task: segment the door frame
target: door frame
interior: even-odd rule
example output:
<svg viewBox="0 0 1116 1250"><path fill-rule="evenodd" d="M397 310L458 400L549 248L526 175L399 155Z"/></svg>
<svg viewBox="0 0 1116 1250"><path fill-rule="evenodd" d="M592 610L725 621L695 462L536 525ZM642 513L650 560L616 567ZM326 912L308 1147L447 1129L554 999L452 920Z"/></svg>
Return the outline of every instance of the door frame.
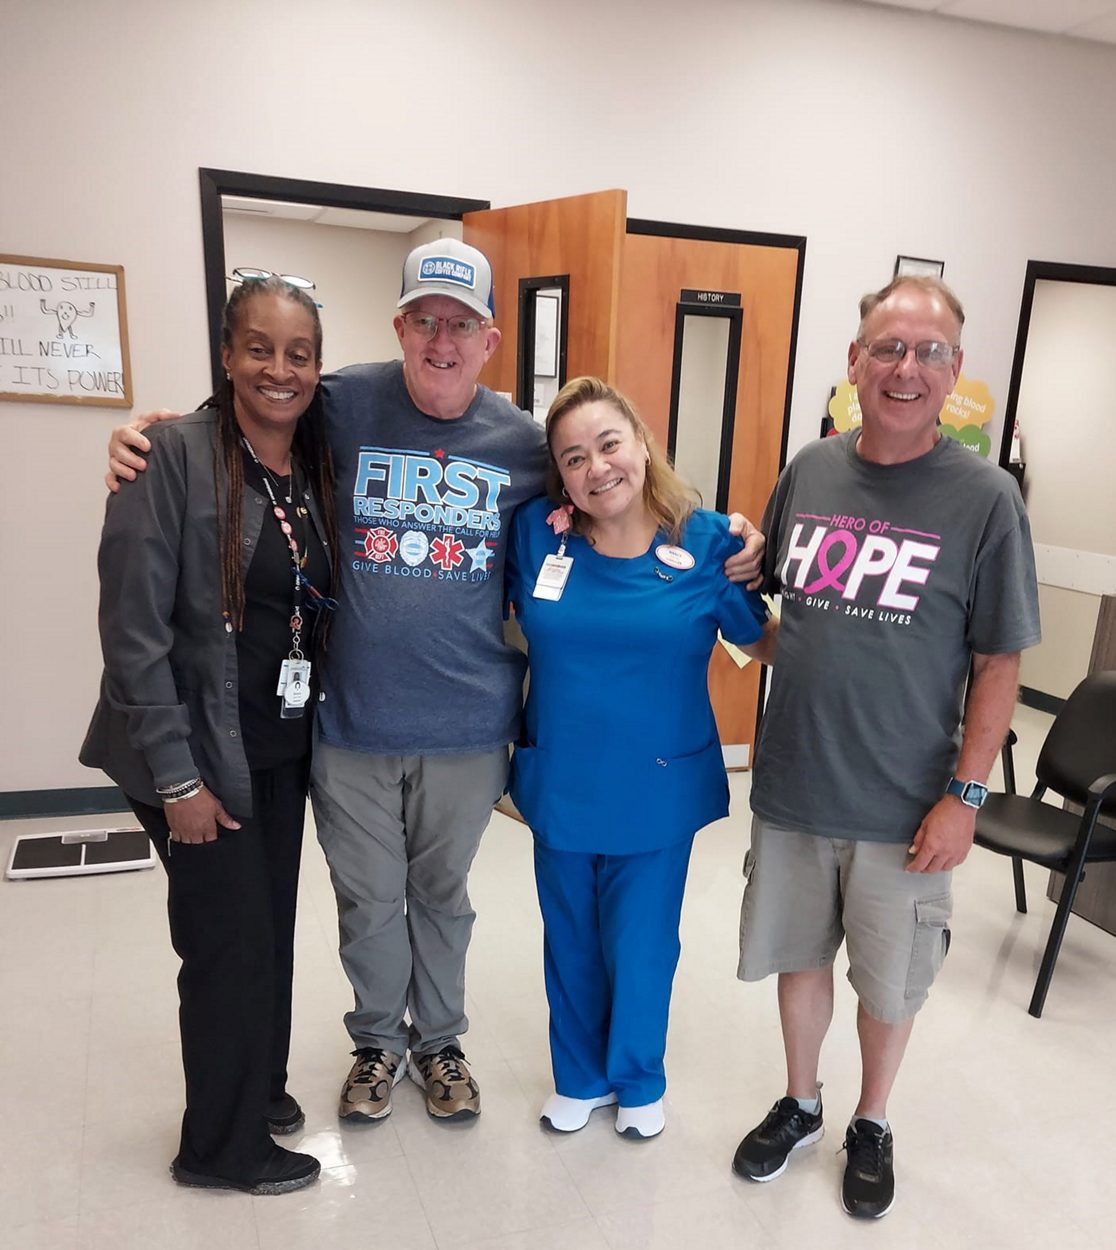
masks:
<svg viewBox="0 0 1116 1250"><path fill-rule="evenodd" d="M1035 260L1028 260L1026 269L1015 348L1007 397L998 464L1006 469L1010 461L1010 451L1022 381L1036 284L1040 280L1110 286L1116 286L1116 268L1110 267Z"/></svg>
<svg viewBox="0 0 1116 1250"><path fill-rule="evenodd" d="M681 380L686 318L692 316L721 319L730 322L721 418L721 434L718 455L717 486L713 509L723 513L727 508L729 478L735 430L734 425L738 394L738 382L743 331L743 310L740 306L712 307L678 301L676 306L670 402L668 420L667 453L673 465L675 461L681 391Z"/></svg>
<svg viewBox="0 0 1116 1250"><path fill-rule="evenodd" d="M287 178L202 167L199 171L202 231L212 379L215 390L223 374L220 356L221 314L227 301L227 286L221 197L225 194L277 201L283 201L448 220L460 220L465 213L490 208L489 201Z"/></svg>

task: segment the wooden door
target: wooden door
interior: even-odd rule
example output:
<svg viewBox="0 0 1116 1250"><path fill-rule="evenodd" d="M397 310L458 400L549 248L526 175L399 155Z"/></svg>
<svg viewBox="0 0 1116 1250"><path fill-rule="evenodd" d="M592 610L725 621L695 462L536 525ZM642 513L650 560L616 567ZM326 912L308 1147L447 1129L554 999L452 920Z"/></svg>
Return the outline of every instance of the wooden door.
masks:
<svg viewBox="0 0 1116 1250"><path fill-rule="evenodd" d="M742 319L726 509L742 512L757 524L784 457L804 239L696 229L649 222L630 222L624 241L620 280L615 384L632 399L656 437L667 447L675 353L675 339L680 297L683 290L739 294ZM710 663L710 688L728 766L750 766L759 706L760 666L751 663L741 670L720 646Z"/></svg>
<svg viewBox="0 0 1116 1250"><path fill-rule="evenodd" d="M617 330L617 294L626 217L626 191L614 190L518 206L467 213L463 217L463 240L483 251L493 266L496 321L502 332L502 342L480 376L483 383L494 390L515 394L519 343L519 292L521 280L550 276L568 276L568 337L565 345L568 377L591 374L610 379L614 374Z"/></svg>

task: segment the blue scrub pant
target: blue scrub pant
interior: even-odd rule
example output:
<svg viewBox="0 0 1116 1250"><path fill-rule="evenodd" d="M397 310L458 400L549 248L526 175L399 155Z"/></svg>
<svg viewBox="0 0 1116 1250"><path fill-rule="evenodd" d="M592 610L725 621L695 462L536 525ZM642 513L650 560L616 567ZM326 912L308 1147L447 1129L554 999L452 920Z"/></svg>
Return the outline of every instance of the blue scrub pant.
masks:
<svg viewBox="0 0 1116 1250"><path fill-rule="evenodd" d="M689 838L661 850L628 855L602 855L554 850L534 840L536 881L544 928L544 975L550 1011L550 1043L556 1092L583 1100L615 1092L621 1106L636 1107L660 1100L665 1090L664 1058L672 982L680 950L678 928L692 842Z"/></svg>

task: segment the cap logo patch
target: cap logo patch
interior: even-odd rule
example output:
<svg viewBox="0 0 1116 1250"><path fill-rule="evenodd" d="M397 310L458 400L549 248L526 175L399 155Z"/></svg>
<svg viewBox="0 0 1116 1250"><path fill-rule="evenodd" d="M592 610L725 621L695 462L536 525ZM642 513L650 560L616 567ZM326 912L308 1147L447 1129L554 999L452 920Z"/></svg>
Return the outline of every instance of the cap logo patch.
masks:
<svg viewBox="0 0 1116 1250"><path fill-rule="evenodd" d="M467 261L443 256L431 256L423 259L419 265L418 282L430 281L449 282L475 290L476 284L476 267Z"/></svg>

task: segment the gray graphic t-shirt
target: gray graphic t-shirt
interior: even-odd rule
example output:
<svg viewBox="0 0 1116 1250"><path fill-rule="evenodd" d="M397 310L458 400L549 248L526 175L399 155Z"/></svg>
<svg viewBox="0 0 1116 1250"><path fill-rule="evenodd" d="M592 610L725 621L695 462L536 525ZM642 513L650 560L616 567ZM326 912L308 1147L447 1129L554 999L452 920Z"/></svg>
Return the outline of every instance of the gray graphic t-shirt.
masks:
<svg viewBox="0 0 1116 1250"><path fill-rule="evenodd" d="M992 654L1021 650L1040 641L1037 590L1029 526L1017 485L1009 475L947 437L916 461L884 466L862 460L854 450L858 431L808 445L782 473L765 513L767 590L782 593L781 628L771 693L758 739L752 808L768 822L821 835L877 841L907 842L942 793L956 761L963 689L972 652Z"/></svg>
<svg viewBox="0 0 1116 1250"><path fill-rule="evenodd" d="M372 753L415 754L486 751L511 741L518 733L524 665L523 654L503 643L502 584L510 516L519 503L542 492L546 455L543 431L528 415L482 386L462 417L441 422L418 411L406 390L400 361L348 367L323 379L328 424L335 463L341 571L341 601L324 659L319 735L331 745Z"/></svg>

